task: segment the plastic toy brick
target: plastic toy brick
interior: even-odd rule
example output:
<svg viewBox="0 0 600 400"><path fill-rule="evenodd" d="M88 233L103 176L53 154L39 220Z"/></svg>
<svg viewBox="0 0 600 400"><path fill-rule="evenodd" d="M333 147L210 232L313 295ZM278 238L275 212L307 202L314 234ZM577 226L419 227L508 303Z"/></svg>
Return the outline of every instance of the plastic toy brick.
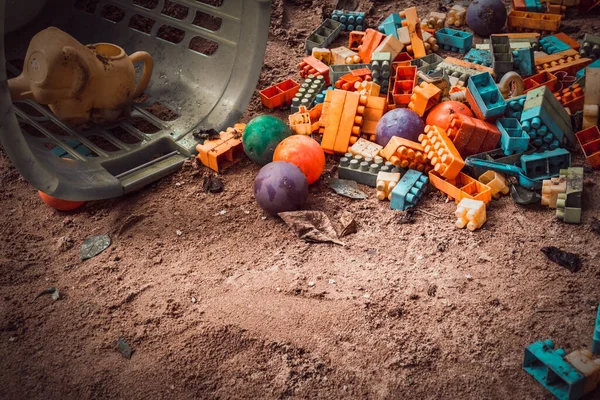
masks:
<svg viewBox="0 0 600 400"><path fill-rule="evenodd" d="M350 73L348 73L340 78L339 80L335 82L335 88L337 89L349 91L354 91L354 87L356 82L362 82L362 78L356 77Z"/></svg>
<svg viewBox="0 0 600 400"><path fill-rule="evenodd" d="M537 12L542 12L546 11L539 0L513 0L512 2L514 10L522 11Z"/></svg>
<svg viewBox="0 0 600 400"><path fill-rule="evenodd" d="M302 85L300 87L291 102L291 110L293 114L298 111L300 106L303 106L307 109L311 109L317 97L325 87L325 81L323 76L317 76L309 75Z"/></svg>
<svg viewBox="0 0 600 400"><path fill-rule="evenodd" d="M397 39L397 29L402 27L402 22L404 19L398 13L394 13L389 15L378 27L379 31L387 36L394 35Z"/></svg>
<svg viewBox="0 0 600 400"><path fill-rule="evenodd" d="M392 67L392 54L388 52L376 52L372 54L371 65L371 73L373 80L376 84L380 85L381 89L381 93L386 94L388 93L389 84Z"/></svg>
<svg viewBox="0 0 600 400"><path fill-rule="evenodd" d="M379 144L368 141L360 137L355 144L350 147L349 152L354 155L360 155L366 158L374 158L379 155L380 151L384 148Z"/></svg>
<svg viewBox="0 0 600 400"><path fill-rule="evenodd" d="M385 35L373 29L367 29L364 35L358 48L358 54L361 59L364 63L370 63L371 59L371 56L374 51L381 43L384 39Z"/></svg>
<svg viewBox="0 0 600 400"><path fill-rule="evenodd" d="M354 52L347 48L342 46L343 47L338 47L331 50L332 60L332 65L355 64L359 64L361 60L359 55L355 52Z"/></svg>
<svg viewBox="0 0 600 400"><path fill-rule="evenodd" d="M411 60L412 62L413 58L409 53L405 52L401 52L394 58L392 62L392 66L397 65L395 66L404 65L411 65Z"/></svg>
<svg viewBox="0 0 600 400"><path fill-rule="evenodd" d="M493 69L491 68L469 62L452 57L447 57L440 63L436 69L444 70L450 77L458 80L458 85L462 86L466 85L469 77L479 74L483 72L493 73ZM451 81L451 84L457 84Z"/></svg>
<svg viewBox="0 0 600 400"><path fill-rule="evenodd" d="M247 124L235 124L234 127L227 128L227 130L219 134L220 139L212 140L205 140L203 144L199 144L195 147L198 154L198 159L207 167L217 172L220 172L238 162L245 155L242 144L242 136Z"/></svg>
<svg viewBox="0 0 600 400"><path fill-rule="evenodd" d="M562 15L564 16L566 12L566 6L558 5L557 5L546 3L546 12L550 14L557 14Z"/></svg>
<svg viewBox="0 0 600 400"><path fill-rule="evenodd" d="M291 104L293 99L300 88L299 84L292 80L288 79L276 85L270 87L259 92L262 105L270 109L273 109L279 107L286 107Z"/></svg>
<svg viewBox="0 0 600 400"><path fill-rule="evenodd" d="M418 139L423 147L424 152L437 173L447 179L454 179L460 172L465 165L463 160L453 143L442 128L435 126L427 125L425 128L425 133L420 135Z"/></svg>
<svg viewBox="0 0 600 400"><path fill-rule="evenodd" d="M342 23L342 30L347 31L363 31L365 28L365 12L358 12L342 10L334 10L331 19Z"/></svg>
<svg viewBox="0 0 600 400"><path fill-rule="evenodd" d="M543 71L539 73L528 78L523 80L525 87L525 93L531 90L544 86L548 87L551 91L555 91L558 82L557 77L547 71Z"/></svg>
<svg viewBox="0 0 600 400"><path fill-rule="evenodd" d="M514 64L513 56L508 37L504 36L493 36L490 40L490 50L494 74L496 79L499 80L508 72L513 71L513 62Z"/></svg>
<svg viewBox="0 0 600 400"><path fill-rule="evenodd" d="M92 151L86 146L78 140L74 139L65 140L65 144L70 147L76 152L80 155L85 156L83 157L88 157L92 156ZM55 146L51 151L52 154L60 158L69 159L73 159L73 156L66 151L60 146Z"/></svg>
<svg viewBox="0 0 600 400"><path fill-rule="evenodd" d="M546 56L536 57L535 60L536 69L540 72L545 71L552 73L559 71L565 71L569 73L569 75L574 75L579 70L589 65L592 61L591 59L582 57L576 50L572 49Z"/></svg>
<svg viewBox="0 0 600 400"><path fill-rule="evenodd" d="M552 54L570 49L579 49L580 45L574 40L562 32L555 35L547 36L540 39L539 42L544 52L548 54Z"/></svg>
<svg viewBox="0 0 600 400"><path fill-rule="evenodd" d="M518 119L512 118L500 118L496 120L496 124L501 134L500 144L502 149L506 155L518 154L527 151L529 146L530 136L523 131Z"/></svg>
<svg viewBox="0 0 600 400"><path fill-rule="evenodd" d="M402 175L398 172L384 172L380 171L377 176L376 185L376 197L382 201L386 199L391 200L392 195L392 191L399 181Z"/></svg>
<svg viewBox="0 0 600 400"><path fill-rule="evenodd" d="M384 161L382 157L369 158L365 158L359 155L352 155L351 153L347 153L340 159L340 163L338 169L338 175L340 179L344 179L356 181L358 183L373 187L377 187L377 177L380 172L390 172L394 173L399 172L399 169L394 167L391 163Z"/></svg>
<svg viewBox="0 0 600 400"><path fill-rule="evenodd" d="M595 390L600 381L600 359L593 360L593 356L592 352L586 349L573 351L563 358L585 376L585 382L583 391L585 395Z"/></svg>
<svg viewBox="0 0 600 400"><path fill-rule="evenodd" d="M307 110L304 106L300 106L298 112L289 116L289 122L290 128L295 134L308 135L312 134L312 126L310 118L310 115Z"/></svg>
<svg viewBox="0 0 600 400"><path fill-rule="evenodd" d="M411 207L415 207L427 190L428 179L427 175L415 170L408 170L394 187L391 194L390 205L391 209L396 210L405 210Z"/></svg>
<svg viewBox="0 0 600 400"><path fill-rule="evenodd" d="M331 83L329 73L329 67L314 57L308 56L300 63L298 67L300 71L300 76L305 79L310 75L323 76L326 85L329 86Z"/></svg>
<svg viewBox="0 0 600 400"><path fill-rule="evenodd" d="M335 83L343 76L355 70L359 70L362 69L371 67L369 64L349 64L347 65L333 65L329 66L330 72L331 81Z"/></svg>
<svg viewBox="0 0 600 400"><path fill-rule="evenodd" d="M455 212L457 219L455 224L457 228L461 229L466 227L469 231L474 231L477 229L481 228L486 221L486 205L483 201L464 198L459 203Z"/></svg>
<svg viewBox="0 0 600 400"><path fill-rule="evenodd" d="M599 306L598 312L595 323L592 346L592 352L595 356L596 355L600 354L600 308Z"/></svg>
<svg viewBox="0 0 600 400"><path fill-rule="evenodd" d="M463 157L489 151L495 148L500 140L501 134L498 128L493 124L474 118L458 114L454 114L451 118L447 133L448 137L452 140L454 145L459 153Z"/></svg>
<svg viewBox="0 0 600 400"><path fill-rule="evenodd" d="M321 93L318 94L315 99L315 104L323 104L325 100L326 92L329 90L334 90L335 88L330 86L325 89L322 90Z"/></svg>
<svg viewBox="0 0 600 400"><path fill-rule="evenodd" d="M594 168L600 168L600 132L597 125L575 133L584 154L589 164Z"/></svg>
<svg viewBox="0 0 600 400"><path fill-rule="evenodd" d="M534 47L530 42L526 41L515 41L511 39L509 39L509 45L511 50L528 49L534 48ZM490 50L490 46L489 39L485 39L484 43L481 43L475 44L475 49L481 50L485 50L489 51Z"/></svg>
<svg viewBox="0 0 600 400"><path fill-rule="evenodd" d="M554 94L557 99L562 104L564 108L568 108L571 114L578 112L583 110L584 102L584 96L585 94L583 88L578 84L571 85L572 86Z"/></svg>
<svg viewBox="0 0 600 400"><path fill-rule="evenodd" d="M460 27L466 24L466 8L462 6L458 5L454 5L449 11L445 22L445 27Z"/></svg>
<svg viewBox="0 0 600 400"><path fill-rule="evenodd" d="M437 39L434 35L435 32L431 33L424 30L423 29L422 34L423 40L425 48L427 54L430 54L434 52L439 50L439 47Z"/></svg>
<svg viewBox="0 0 600 400"><path fill-rule="evenodd" d="M378 47L374 50L373 54L377 53L391 53L391 59L394 60L398 54L404 50L404 46L395 36L391 35L385 38ZM373 55L372 56L371 63L373 60Z"/></svg>
<svg viewBox="0 0 600 400"><path fill-rule="evenodd" d="M421 21L422 26L426 28L435 29L433 30L443 29L446 18L446 13L435 12L431 12L426 18Z"/></svg>
<svg viewBox="0 0 600 400"><path fill-rule="evenodd" d="M435 36L439 45L444 49L456 52L465 53L471 48L473 39L473 35L467 32L457 30L449 28L443 28L435 32Z"/></svg>
<svg viewBox="0 0 600 400"><path fill-rule="evenodd" d="M555 177L542 181L542 191L541 204L547 206L551 209L556 209L557 205L558 195L560 193L565 193L567 184L565 177L559 177Z"/></svg>
<svg viewBox="0 0 600 400"><path fill-rule="evenodd" d="M569 400L582 398L584 391L585 376L573 366L563 359L565 353L563 349L555 349L554 343L550 340L538 341L526 347L524 354L523 369L559 399Z"/></svg>
<svg viewBox="0 0 600 400"><path fill-rule="evenodd" d="M516 97L507 99L506 100L507 105L504 114L505 117L510 118L515 118L520 120L522 112L524 109L526 99L526 95Z"/></svg>
<svg viewBox="0 0 600 400"><path fill-rule="evenodd" d="M491 200L491 189L486 185L461 172L452 180L445 179L433 171L429 171L429 175L430 183L436 188L447 195L449 198L454 199L456 204L465 198L483 201L487 205Z"/></svg>
<svg viewBox="0 0 600 400"><path fill-rule="evenodd" d="M467 87L468 87L466 97L471 107L478 118L483 119L492 119L503 114L506 107L506 103L503 97L495 83L490 73L485 72L470 77Z"/></svg>
<svg viewBox="0 0 600 400"><path fill-rule="evenodd" d="M504 175L495 171L489 170L482 174L478 177L478 181L489 187L491 191L492 198L497 199L500 197L500 194L507 195L510 191L505 178Z"/></svg>
<svg viewBox="0 0 600 400"><path fill-rule="evenodd" d="M511 29L515 30L518 32L526 31L547 32L555 32L559 29L562 18L561 15L530 12L526 12L511 10L508 16L507 26Z"/></svg>
<svg viewBox="0 0 600 400"><path fill-rule="evenodd" d="M405 19L402 23L403 27L407 27L410 37L411 41L411 45L406 48L409 53L413 53L415 58L423 57L427 54L424 43L420 24L418 16L416 7L410 7L401 12L400 11L400 16Z"/></svg>
<svg viewBox="0 0 600 400"><path fill-rule="evenodd" d="M400 43L401 43L406 47L406 51L412 54L411 39L410 33L408 27L406 26L397 29L397 35ZM408 49L410 46L410 50Z"/></svg>
<svg viewBox="0 0 600 400"><path fill-rule="evenodd" d="M333 42L339 35L343 28L343 26L340 22L330 19L326 19L318 28L309 35L305 42L306 53L311 54L313 48L317 47L322 48L326 48L330 46Z"/></svg>
<svg viewBox="0 0 600 400"><path fill-rule="evenodd" d="M558 193L557 203L556 204L556 214L557 218L567 223L581 224L583 181L583 168L579 167L573 167L560 170L560 177L566 177L566 191L563 193Z"/></svg>
<svg viewBox="0 0 600 400"><path fill-rule="evenodd" d="M565 149L560 148L556 149L522 155L520 160L522 169L528 178L538 180L548 179L551 177L559 175L561 170L570 167L571 163L571 154Z"/></svg>
<svg viewBox="0 0 600 400"><path fill-rule="evenodd" d="M583 43L578 53L583 57L589 58L593 60L597 60L600 56L600 36L588 34L587 33L584 37Z"/></svg>
<svg viewBox="0 0 600 400"><path fill-rule="evenodd" d="M366 34L365 32L357 31L351 31L349 35L349 41L348 48L353 51L358 51L358 49L362 41Z"/></svg>
<svg viewBox="0 0 600 400"><path fill-rule="evenodd" d="M328 65L332 64L332 57L331 50L330 50L326 48L322 48L314 47L311 54L314 57L325 64Z"/></svg>
<svg viewBox="0 0 600 400"><path fill-rule="evenodd" d="M380 89L381 89L379 85L371 81L362 81L364 82L359 82L355 83L355 91L358 93L362 96L379 96L380 94Z"/></svg>
<svg viewBox="0 0 600 400"><path fill-rule="evenodd" d="M466 102L466 88L463 86L452 86L449 91L448 97L453 101Z"/></svg>
<svg viewBox="0 0 600 400"><path fill-rule="evenodd" d="M493 34L490 36L507 36L509 39L514 40L527 41L531 42L535 42L539 40L540 34L538 33L532 32L529 32L525 33L503 33Z"/></svg>
<svg viewBox="0 0 600 400"><path fill-rule="evenodd" d="M583 120L582 127L585 129L598 124L599 109L600 101L600 68L586 68L586 87L584 101Z"/></svg>
<svg viewBox="0 0 600 400"><path fill-rule="evenodd" d="M410 65L416 66L418 71L422 71L428 73L435 70L439 66L442 61L443 63L443 58L437 54L433 53L426 56L410 61Z"/></svg>
<svg viewBox="0 0 600 400"><path fill-rule="evenodd" d="M581 68L576 74L576 77L578 80L583 78L583 82L582 86L584 86L585 82L585 68ZM600 59L598 59L588 65L586 66L589 68L600 68Z"/></svg>
<svg viewBox="0 0 600 400"><path fill-rule="evenodd" d="M416 86L417 78L416 74L417 68L413 66L397 66L394 81L394 85L392 91L395 106L405 105L407 106L412 95L414 87Z"/></svg>
<svg viewBox="0 0 600 400"><path fill-rule="evenodd" d="M439 102L441 95L441 90L436 86L430 83L423 82L419 85L414 87L408 107L410 109L422 117L425 113Z"/></svg>
<svg viewBox="0 0 600 400"><path fill-rule="evenodd" d="M386 146L380 151L380 154L395 166L405 169L413 169L422 172L427 172L432 168L427 157L422 145L419 143L415 142L399 137L393 136Z"/></svg>
<svg viewBox="0 0 600 400"><path fill-rule="evenodd" d="M515 71L520 75L524 77L536 74L537 70L535 65L535 61L534 50L531 48L526 48L522 49L512 50L513 60L513 66Z"/></svg>
<svg viewBox="0 0 600 400"><path fill-rule="evenodd" d="M476 64L485 66L490 67L492 66L492 61L490 52L486 50L470 49L468 53L465 55L464 60Z"/></svg>

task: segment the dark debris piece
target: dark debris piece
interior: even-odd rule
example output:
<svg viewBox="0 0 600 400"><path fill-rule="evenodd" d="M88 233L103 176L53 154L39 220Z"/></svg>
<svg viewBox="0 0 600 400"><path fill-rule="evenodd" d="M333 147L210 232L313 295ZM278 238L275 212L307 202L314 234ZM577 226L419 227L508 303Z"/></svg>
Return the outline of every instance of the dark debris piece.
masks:
<svg viewBox="0 0 600 400"><path fill-rule="evenodd" d="M213 175L210 175L205 177L203 183L203 189L205 193L220 193L223 191L224 187L222 180L217 177Z"/></svg>
<svg viewBox="0 0 600 400"><path fill-rule="evenodd" d="M544 247L541 250L547 257L550 260L566 268L572 272L578 272L582 266L582 262L579 256L576 254L564 251L556 247L552 246Z"/></svg>
<svg viewBox="0 0 600 400"><path fill-rule="evenodd" d="M118 338L117 347L118 351L120 352L123 357L127 359L131 359L131 357L134 351L131 347L125 340L124 338L120 337Z"/></svg>
<svg viewBox="0 0 600 400"><path fill-rule="evenodd" d="M111 245L111 239L107 234L90 237L84 240L81 247L80 254L82 260L86 260L95 257L106 249Z"/></svg>
<svg viewBox="0 0 600 400"><path fill-rule="evenodd" d="M415 217L414 213L415 213L414 209L412 207L408 208L403 212L402 211L398 221L399 224L411 224L415 222Z"/></svg>
<svg viewBox="0 0 600 400"><path fill-rule="evenodd" d="M53 287L51 287L42 291L35 296L34 301L36 300L40 297L47 294L51 294L52 299L55 301L59 299L60 298L60 294L57 288Z"/></svg>
<svg viewBox="0 0 600 400"><path fill-rule="evenodd" d="M209 140L216 140L220 139L220 133L214 129L211 129L207 130L197 131L193 133L193 137L198 140L204 142L202 141Z"/></svg>
<svg viewBox="0 0 600 400"><path fill-rule="evenodd" d="M592 217L592 221L590 227L591 231L600 236L600 219L599 221L596 217Z"/></svg>

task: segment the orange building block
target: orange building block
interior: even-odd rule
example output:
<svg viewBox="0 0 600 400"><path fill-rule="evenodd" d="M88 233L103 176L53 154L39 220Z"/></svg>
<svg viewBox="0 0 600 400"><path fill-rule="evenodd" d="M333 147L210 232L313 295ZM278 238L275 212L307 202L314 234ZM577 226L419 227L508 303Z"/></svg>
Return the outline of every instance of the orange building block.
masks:
<svg viewBox="0 0 600 400"><path fill-rule="evenodd" d="M422 172L426 172L432 169L432 167L421 144L400 137L394 136L390 140L386 146L380 151L380 155L389 161L395 166L407 169L413 169Z"/></svg>
<svg viewBox="0 0 600 400"><path fill-rule="evenodd" d="M501 133L495 125L476 118L466 116L459 114L453 114L447 132L448 137L452 140L457 150L462 157L467 157L471 155L489 151L495 149L501 137Z"/></svg>
<svg viewBox="0 0 600 400"><path fill-rule="evenodd" d="M408 108L415 112L422 117L425 113L428 110L438 103L441 95L441 89L431 83L423 82L419 86L415 86L408 105Z"/></svg>
<svg viewBox="0 0 600 400"><path fill-rule="evenodd" d="M323 76L324 79L327 86L331 85L329 74L329 67L325 64L312 56L308 56L300 63L298 67L300 71L300 76L305 79L310 75L319 76Z"/></svg>
<svg viewBox="0 0 600 400"><path fill-rule="evenodd" d="M571 49L549 55L535 58L536 69L540 72L545 71L550 73L554 73L558 71L566 71L570 76L575 76L578 71L588 65L593 61L589 58L583 58L577 50Z"/></svg>
<svg viewBox="0 0 600 400"><path fill-rule="evenodd" d="M558 83L558 78L551 73L546 71L541 72L525 79L523 81L525 88L524 94L541 86L547 86L551 91L555 91Z"/></svg>
<svg viewBox="0 0 600 400"><path fill-rule="evenodd" d="M288 79L276 85L267 88L259 92L262 105L270 109L273 109L277 107L291 106L292 100L300 88L301 85L290 79Z"/></svg>
<svg viewBox="0 0 600 400"><path fill-rule="evenodd" d="M575 40L563 32L559 32L559 33L554 34L555 37L571 47L571 48L575 50L579 50L580 46L580 44Z"/></svg>
<svg viewBox="0 0 600 400"><path fill-rule="evenodd" d="M227 128L227 130L219 133L220 139L212 140L206 140L203 144L199 144L195 147L198 154L198 158L202 164L215 171L219 172L231 166L241 159L245 154L243 149L242 142L243 131L245 130L246 124L235 124L233 128Z"/></svg>
<svg viewBox="0 0 600 400"><path fill-rule="evenodd" d="M526 31L545 32L554 32L558 31L562 19L561 15L530 12L511 10L508 16L507 26L511 29L520 32Z"/></svg>
<svg viewBox="0 0 600 400"><path fill-rule="evenodd" d="M454 179L450 180L445 179L435 172L430 170L429 175L430 183L436 188L447 195L450 198L454 199L457 205L464 198L483 201L487 205L492 199L491 190L488 186L461 172Z"/></svg>
<svg viewBox="0 0 600 400"><path fill-rule="evenodd" d="M424 42L416 7L410 7L401 12L400 11L400 16L406 19L402 21L403 27L407 27L408 29L411 42L411 45L406 47L409 53L413 53L415 58L420 58L427 55Z"/></svg>
<svg viewBox="0 0 600 400"><path fill-rule="evenodd" d="M358 54L361 59L361 62L368 64L371 62L371 56L374 51L381 43L385 39L385 35L373 29L367 29L362 39L361 43L358 47Z"/></svg>
<svg viewBox="0 0 600 400"><path fill-rule="evenodd" d="M587 129L577 132L576 135L578 141L589 164L594 168L600 168L600 132L598 126L593 126Z"/></svg>
<svg viewBox="0 0 600 400"><path fill-rule="evenodd" d="M394 103L397 107L406 106L410 103L410 100L413 93L413 90L417 83L417 66L397 66L394 78L394 84L392 88L392 94Z"/></svg>
<svg viewBox="0 0 600 400"><path fill-rule="evenodd" d="M513 9L519 11L526 11L526 6L524 0L512 0Z"/></svg>
<svg viewBox="0 0 600 400"><path fill-rule="evenodd" d="M360 45L361 45L362 41L366 34L366 32L358 31L351 31L349 35L349 41L348 48L353 51L358 51Z"/></svg>
<svg viewBox="0 0 600 400"><path fill-rule="evenodd" d="M547 12L547 13L552 14L557 14L562 15L564 16L566 12L566 6L564 6L556 4L551 4L547 2L546 4Z"/></svg>
<svg viewBox="0 0 600 400"><path fill-rule="evenodd" d="M450 139L442 128L435 126L427 125L425 128L425 133L420 135L418 139L421 143L428 158L438 174L447 179L454 179L460 172L465 165L464 161Z"/></svg>
<svg viewBox="0 0 600 400"><path fill-rule="evenodd" d="M362 82L362 79L354 76L350 73L347 74L343 75L339 80L335 82L335 88L338 89L348 91L354 91L355 83L359 83Z"/></svg>
<svg viewBox="0 0 600 400"><path fill-rule="evenodd" d="M492 68L477 64L472 63L461 59L458 59L454 57L446 57L444 60L445 63L448 63L463 67L469 69L478 71L483 72L488 72L493 75L493 70Z"/></svg>
<svg viewBox="0 0 600 400"><path fill-rule="evenodd" d="M560 101L564 108L568 108L572 114L583 110L584 102L584 96L585 94L583 88L581 88L579 84L575 84L570 87L565 89L560 92L554 93L555 97Z"/></svg>

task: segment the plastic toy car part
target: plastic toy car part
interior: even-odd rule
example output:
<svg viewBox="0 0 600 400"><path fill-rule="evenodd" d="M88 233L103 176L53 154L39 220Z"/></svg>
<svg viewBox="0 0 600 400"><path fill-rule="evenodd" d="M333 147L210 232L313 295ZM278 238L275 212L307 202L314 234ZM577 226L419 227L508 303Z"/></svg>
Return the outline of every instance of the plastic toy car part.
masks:
<svg viewBox="0 0 600 400"><path fill-rule="evenodd" d="M374 158L380 155L380 151L384 148L379 144L368 141L362 138L359 138L356 143L355 143L350 147L349 152L354 155L360 155L366 158Z"/></svg>
<svg viewBox="0 0 600 400"><path fill-rule="evenodd" d="M585 382L583 390L584 395L593 391L594 391L600 382L600 359L593 360L593 353L586 349L580 349L572 352L564 357L564 359L582 374L585 376Z"/></svg>
<svg viewBox="0 0 600 400"><path fill-rule="evenodd" d="M332 57L331 50L324 48L314 47L311 54L313 57L327 65L331 65L332 63Z"/></svg>
<svg viewBox="0 0 600 400"><path fill-rule="evenodd" d="M330 19L326 19L309 35L305 42L306 54L311 54L313 48L317 47L320 48L328 48L339 35L343 29L343 24L337 21Z"/></svg>
<svg viewBox="0 0 600 400"><path fill-rule="evenodd" d="M454 5L448 12L445 22L445 27L460 27L466 24L466 8L462 6L458 5Z"/></svg>
<svg viewBox="0 0 600 400"><path fill-rule="evenodd" d="M377 187L377 177L380 172L389 172L396 173L400 170L390 163L384 161L382 157L368 158L364 158L360 155L354 155L350 153L346 153L340 160L340 163L338 167L338 175L340 179L344 179L356 181L358 183L373 187Z"/></svg>
<svg viewBox="0 0 600 400"><path fill-rule="evenodd" d="M472 63L489 67L493 66L492 65L491 53L487 50L482 50L473 48L465 55L464 60Z"/></svg>
<svg viewBox="0 0 600 400"><path fill-rule="evenodd" d="M415 170L408 170L394 187L391 194L390 204L390 208L394 210L405 210L410 207L415 207L424 195L427 189L428 179L427 175Z"/></svg>
<svg viewBox="0 0 600 400"><path fill-rule="evenodd" d="M430 83L422 82L419 86L415 86L408 105L408 108L415 112L421 117L430 109L439 102L441 95L441 90L436 86Z"/></svg>
<svg viewBox="0 0 600 400"><path fill-rule="evenodd" d="M527 151L529 146L530 136L524 132L518 119L514 118L500 118L496 120L496 125L501 134L500 143L501 148L506 155L518 154Z"/></svg>
<svg viewBox="0 0 600 400"><path fill-rule="evenodd" d="M196 150L198 153L198 159L207 167L217 172L221 172L225 169L231 166L243 158L245 154L242 144L242 136L247 124L235 124L234 127L227 128L227 130L219 133L219 139L211 140L205 140L204 143L196 145Z"/></svg>
<svg viewBox="0 0 600 400"><path fill-rule="evenodd" d="M391 200L392 195L392 191L401 178L401 174L398 172L386 172L380 171L377 176L376 187L376 197L382 201L386 199Z"/></svg>
<svg viewBox="0 0 600 400"><path fill-rule="evenodd" d="M372 54L371 65L371 74L374 82L380 85L381 93L386 94L388 93L389 84L392 67L392 53L386 52L376 52Z"/></svg>
<svg viewBox="0 0 600 400"><path fill-rule="evenodd" d="M340 22L344 31L361 31L365 30L365 12L358 12L342 10L334 10L332 14L331 19Z"/></svg>
<svg viewBox="0 0 600 400"><path fill-rule="evenodd" d="M479 154L474 156L470 156L465 159L465 165L473 168L485 170L491 170L502 173L506 175L518 177L519 185L530 190L540 190L542 186L541 180L537 180L526 176L524 170L517 166L511 164L479 158ZM550 177L547 175L546 179Z"/></svg>
<svg viewBox="0 0 600 400"><path fill-rule="evenodd" d="M421 20L422 27L431 29L438 30L443 28L447 17L446 13L436 12L430 12L428 16Z"/></svg>
<svg viewBox="0 0 600 400"><path fill-rule="evenodd" d="M495 125L478 119L458 114L453 114L450 120L449 126L446 133L452 141L458 152L463 158L471 155L489 151L495 149L501 138L501 133Z"/></svg>
<svg viewBox="0 0 600 400"><path fill-rule="evenodd" d="M525 92L526 93L531 90L544 86L548 87L551 91L555 91L558 82L557 77L547 71L543 71L535 75L529 77L524 80Z"/></svg>
<svg viewBox="0 0 600 400"><path fill-rule="evenodd" d="M405 19L402 23L403 28L407 26L410 37L411 45L406 47L409 53L413 53L415 58L423 57L427 54L424 43L420 24L416 7L410 7L401 12L400 13L400 17Z"/></svg>
<svg viewBox="0 0 600 400"><path fill-rule="evenodd" d="M463 54L467 52L471 48L473 39L473 35L467 32L457 30L449 28L443 28L436 31L435 34L436 39L439 46L446 50L463 53Z"/></svg>
<svg viewBox="0 0 600 400"><path fill-rule="evenodd" d="M445 178L451 180L457 176L465 165L463 160L451 140L447 135L445 130L437 126L426 125L424 134L421 134L418 139L423 147L424 151L433 167L436 173Z"/></svg>
<svg viewBox="0 0 600 400"><path fill-rule="evenodd" d="M332 60L332 64L336 65L351 64L360 64L361 60L360 56L356 53L344 46L331 49Z"/></svg>
<svg viewBox="0 0 600 400"><path fill-rule="evenodd" d="M566 181L566 191L563 193L558 193L558 196L556 204L556 214L557 218L567 223L581 224L583 181L583 168L577 167L572 167L570 168L560 170L560 177L565 177Z"/></svg>
<svg viewBox="0 0 600 400"><path fill-rule="evenodd" d="M379 26L378 30L388 36L392 35L398 38L397 30L402 27L402 22L404 19L397 13L390 14Z"/></svg>
<svg viewBox="0 0 600 400"><path fill-rule="evenodd" d="M392 91L395 106L405 105L407 106L410 102L414 87L416 86L417 78L416 74L417 68L413 66L398 66L395 73L393 90Z"/></svg>
<svg viewBox="0 0 600 400"><path fill-rule="evenodd" d="M584 102L584 98L585 94L583 88L579 84L575 84L559 92L554 93L555 97L558 99L565 109L569 109L570 113L573 114L579 111L583 111Z"/></svg>
<svg viewBox="0 0 600 400"><path fill-rule="evenodd" d="M288 79L276 85L267 88L259 92L262 105L270 109L287 107L291 105L293 99L300 88L301 85L290 79Z"/></svg>
<svg viewBox="0 0 600 400"><path fill-rule="evenodd" d="M386 146L380 151L380 154L395 166L405 169L413 169L422 172L427 172L432 168L423 147L420 143L414 142L400 137L394 136L390 140Z"/></svg>
<svg viewBox="0 0 600 400"><path fill-rule="evenodd" d="M593 60L597 60L600 56L600 36L588 34L584 36L583 42L578 53L583 57L589 58Z"/></svg>
<svg viewBox="0 0 600 400"><path fill-rule="evenodd" d="M562 18L560 15L530 12L526 12L511 10L508 16L507 24L508 28L518 32L529 31L542 32L540 33L549 32L555 32L559 29Z"/></svg>
<svg viewBox="0 0 600 400"><path fill-rule="evenodd" d="M502 195L507 195L510 191L505 178L504 175L496 171L488 170L482 174L478 177L478 181L489 187L491 191L492 198L497 199Z"/></svg>
<svg viewBox="0 0 600 400"><path fill-rule="evenodd" d="M583 122L582 127L585 129L598 124L600 97L600 68L586 68L586 83L583 114Z"/></svg>
<svg viewBox="0 0 600 400"><path fill-rule="evenodd" d="M555 349L554 343L550 340L538 341L526 347L524 354L523 369L541 384L555 396L560 399L579 399L584 393L585 376L573 366L564 360L565 353L563 349Z"/></svg>
<svg viewBox="0 0 600 400"><path fill-rule="evenodd" d="M318 94L320 94L325 86L325 81L322 75L317 76L309 75L305 80L298 90L291 102L291 110L293 114L298 111L300 106L304 106L306 109L310 109L313 105Z"/></svg>
<svg viewBox="0 0 600 400"><path fill-rule="evenodd" d="M309 77L309 75L319 76L323 76L326 85L329 86L331 83L329 73L329 67L322 62L318 60L312 56L308 56L299 64L298 68L300 71L300 76L305 79Z"/></svg>
<svg viewBox="0 0 600 400"><path fill-rule="evenodd" d="M364 63L370 63L372 54L385 38L385 35L373 29L367 29L364 36L363 36L357 51L360 58Z"/></svg>
<svg viewBox="0 0 600 400"><path fill-rule="evenodd" d="M490 39L490 50L494 75L496 80L500 80L505 74L513 70L513 65L514 61L511 47L509 42L509 38L505 36L492 36Z"/></svg>
<svg viewBox="0 0 600 400"><path fill-rule="evenodd" d="M486 185L461 172L452 180L445 179L433 171L429 171L429 177L430 183L436 188L447 195L449 198L454 199L456 204L465 198L483 201L486 205L490 202L492 197L490 188Z"/></svg>
<svg viewBox="0 0 600 400"><path fill-rule="evenodd" d="M542 181L542 193L541 204L547 206L551 209L556 209L558 197L559 193L565 193L567 185L565 176L561 177L555 177Z"/></svg>
<svg viewBox="0 0 600 400"><path fill-rule="evenodd" d="M486 72L471 77L468 82L467 87L467 92L466 96L469 104L477 117L481 119L492 119L503 114L506 107L506 103L503 97L495 83L490 73Z"/></svg>
<svg viewBox="0 0 600 400"><path fill-rule="evenodd" d="M482 227L482 226L486 221L486 205L483 201L464 198L458 204L455 213L457 220L455 224L457 228L461 229L466 227L469 231L474 231Z"/></svg>
<svg viewBox="0 0 600 400"><path fill-rule="evenodd" d="M582 57L576 50L571 49L565 51L546 56L536 57L535 60L536 69L540 72L545 71L552 73L559 71L565 71L570 75L575 75L580 69L584 68L593 61L589 58Z"/></svg>
<svg viewBox="0 0 600 400"><path fill-rule="evenodd" d="M591 127L578 132L576 134L577 139L580 146L588 162L592 168L600 168L600 132L597 125Z"/></svg>

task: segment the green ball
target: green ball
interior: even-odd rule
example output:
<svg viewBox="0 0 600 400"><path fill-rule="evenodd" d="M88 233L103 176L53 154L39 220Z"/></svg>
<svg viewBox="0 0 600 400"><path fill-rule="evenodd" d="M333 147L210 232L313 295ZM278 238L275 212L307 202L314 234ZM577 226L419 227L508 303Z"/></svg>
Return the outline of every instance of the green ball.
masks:
<svg viewBox="0 0 600 400"><path fill-rule="evenodd" d="M279 118L269 115L264 115L253 118L247 125L244 131L242 141L244 150L248 157L259 165L265 165L273 161L274 152L279 143L286 138L292 135L288 126Z"/></svg>

